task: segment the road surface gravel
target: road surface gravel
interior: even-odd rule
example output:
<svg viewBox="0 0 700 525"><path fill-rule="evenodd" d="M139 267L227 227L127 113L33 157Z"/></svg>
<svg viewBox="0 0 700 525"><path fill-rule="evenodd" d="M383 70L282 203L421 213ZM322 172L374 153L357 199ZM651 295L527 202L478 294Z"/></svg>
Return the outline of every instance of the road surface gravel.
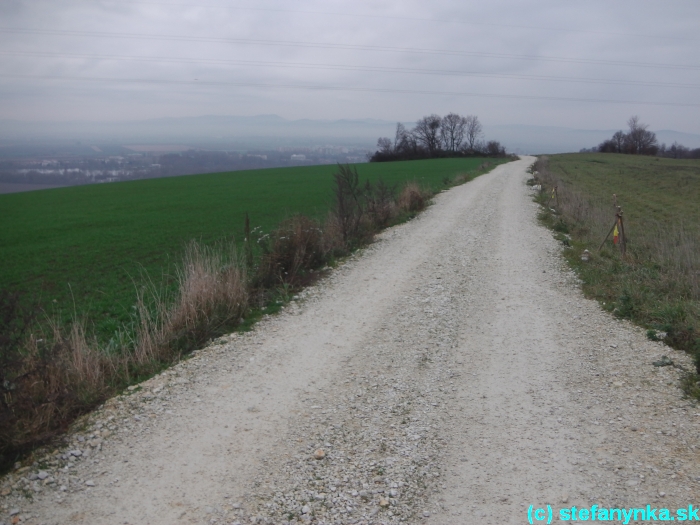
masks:
<svg viewBox="0 0 700 525"><path fill-rule="evenodd" d="M113 399L75 425L63 446L0 480L0 521L36 524L152 524L335 523L526 524L528 508L585 506L678 508L700 502L700 409L677 388L682 366L691 367L688 356L646 339L644 331L610 315L580 293L577 279L559 257L563 247L538 222L526 171L535 158L524 156L466 184L437 195L432 206L414 220L381 233L374 244L356 254L274 316L265 317L252 332L224 337L184 362ZM652 366L663 355L679 366Z"/></svg>

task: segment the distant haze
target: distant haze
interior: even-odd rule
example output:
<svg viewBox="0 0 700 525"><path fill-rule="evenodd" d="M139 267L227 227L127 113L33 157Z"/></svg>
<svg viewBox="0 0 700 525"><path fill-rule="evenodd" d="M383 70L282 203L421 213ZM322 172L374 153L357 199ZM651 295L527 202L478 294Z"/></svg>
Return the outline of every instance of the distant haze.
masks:
<svg viewBox="0 0 700 525"><path fill-rule="evenodd" d="M305 146L311 143L332 144L356 144L371 148L379 136L392 134L395 123L373 119L328 121L314 120L287 120L275 115L261 115L249 117L223 116L211 116L155 119L140 121L108 122L40 122L0 121L0 140L13 141L26 141L34 139L42 141L76 140L88 143L114 143L129 144L142 142L160 144L179 142L190 144L211 144L234 141L254 147L291 145L296 146Z"/></svg>
<svg viewBox="0 0 700 525"><path fill-rule="evenodd" d="M222 147L233 144L242 148L272 148L284 146L303 147L319 145L343 145L373 150L379 137L393 137L396 123L379 119L337 120L288 120L273 114L249 117L235 117L209 116L185 118L172 118L119 122L46 122L30 123L18 121L0 121L0 140L8 146L38 141L48 143L67 141L79 141L88 146L98 147L102 144L121 144L133 151L147 151L161 153L182 151L192 147ZM589 130L564 127L520 125L484 125L484 138L498 140L512 153L550 153L573 152L594 146L612 135L618 129ZM675 141L692 148L700 147L700 135L667 130L657 130L659 143L665 142L669 145ZM411 127L411 122L404 123Z"/></svg>
<svg viewBox="0 0 700 525"><path fill-rule="evenodd" d="M229 136L254 140L274 132L281 140L293 140L295 136L318 139L374 141L377 134L390 135L395 121L410 122L430 113L478 115L488 134L514 149L552 151L592 146L612 130L621 129L632 114L655 129L700 135L700 2L689 0L672 2L588 0L584 2L499 0L485 2L397 0L370 1L328 0L262 0L245 3L217 0L5 0L0 3L0 120L4 120L2 141L62 135L88 141L195 140L201 143ZM247 123L237 116L231 131L229 114L254 118ZM258 115L271 115L265 124Z"/></svg>

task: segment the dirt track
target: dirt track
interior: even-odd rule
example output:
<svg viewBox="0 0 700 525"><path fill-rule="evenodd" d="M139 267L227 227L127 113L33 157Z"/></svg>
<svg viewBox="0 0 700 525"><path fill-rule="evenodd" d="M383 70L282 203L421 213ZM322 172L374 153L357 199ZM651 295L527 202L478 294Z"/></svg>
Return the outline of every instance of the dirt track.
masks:
<svg viewBox="0 0 700 525"><path fill-rule="evenodd" d="M677 387L678 368L651 366L663 354L689 367L688 358L645 338L642 330L614 319L580 295L574 276L561 266L560 245L538 223L524 171L534 159L526 157L437 196L435 204L417 219L383 233L378 242L337 269L323 282L307 291L280 315L263 320L252 334L232 336L129 393L112 400L77 428L72 444L47 463L5 478L0 522L16 509L23 523L152 524L257 522L486 524L527 523L528 505L641 507L647 504L675 508L700 503L700 458L697 446L700 410L682 397ZM21 494L34 494L32 503Z"/></svg>

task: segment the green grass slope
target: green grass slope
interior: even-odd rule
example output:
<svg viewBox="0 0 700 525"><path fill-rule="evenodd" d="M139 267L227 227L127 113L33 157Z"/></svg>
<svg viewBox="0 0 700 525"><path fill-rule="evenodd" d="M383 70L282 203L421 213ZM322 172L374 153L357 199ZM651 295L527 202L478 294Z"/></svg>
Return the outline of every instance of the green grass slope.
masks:
<svg viewBox="0 0 700 525"><path fill-rule="evenodd" d="M39 300L47 312L56 314L65 321L75 314L88 316L99 334L111 334L124 322L129 320L137 283L144 282L141 275L144 270L155 282L168 281L174 262L179 261L186 242L194 238L210 244L226 237L241 239L245 213L249 212L252 226L268 231L289 215L299 213L318 218L324 217L330 207L334 166L302 167L242 171L77 187L13 194L0 195L0 266L0 288L12 288L27 292L28 296ZM439 159L422 161L362 164L357 166L361 178L373 181L380 179L391 185L415 180L423 186L438 190L445 178L476 171L485 159Z"/></svg>

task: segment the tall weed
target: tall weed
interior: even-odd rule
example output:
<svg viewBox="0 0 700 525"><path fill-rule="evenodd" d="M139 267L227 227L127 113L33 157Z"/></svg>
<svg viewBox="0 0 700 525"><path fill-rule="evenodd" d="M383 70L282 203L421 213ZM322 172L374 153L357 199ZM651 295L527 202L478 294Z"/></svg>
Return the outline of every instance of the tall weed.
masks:
<svg viewBox="0 0 700 525"><path fill-rule="evenodd" d="M427 193L419 187L417 183L407 183L404 187L399 195L397 205L400 210L407 213L415 213L424 209L427 202Z"/></svg>
<svg viewBox="0 0 700 525"><path fill-rule="evenodd" d="M183 354L199 347L208 339L232 330L248 309L248 294L245 270L232 247L207 248L193 241L187 248L178 276L179 286L175 295L153 286L140 291L131 335L122 334L116 346L103 347L90 335L84 322L77 318L67 330L57 323L45 324L27 324L26 316L7 299L6 313L12 310L13 319L8 320L10 326L23 326L18 333L28 329L33 331L29 336L16 341L16 346L4 348L1 355L3 364L0 406L0 468L6 466L22 453L52 437L74 419L131 382L150 375L179 359Z"/></svg>

